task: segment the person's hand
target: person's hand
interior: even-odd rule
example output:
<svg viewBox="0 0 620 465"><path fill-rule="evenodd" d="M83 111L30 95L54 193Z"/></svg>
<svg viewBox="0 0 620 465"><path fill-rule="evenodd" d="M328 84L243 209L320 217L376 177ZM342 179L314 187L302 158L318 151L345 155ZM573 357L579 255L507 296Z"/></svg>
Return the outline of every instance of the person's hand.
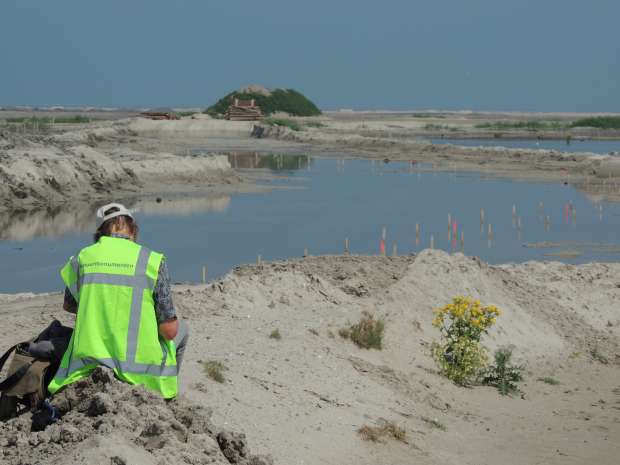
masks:
<svg viewBox="0 0 620 465"><path fill-rule="evenodd" d="M176 317L175 318L162 323L159 326L159 333L164 339L168 340L172 340L176 337L178 330L178 321Z"/></svg>

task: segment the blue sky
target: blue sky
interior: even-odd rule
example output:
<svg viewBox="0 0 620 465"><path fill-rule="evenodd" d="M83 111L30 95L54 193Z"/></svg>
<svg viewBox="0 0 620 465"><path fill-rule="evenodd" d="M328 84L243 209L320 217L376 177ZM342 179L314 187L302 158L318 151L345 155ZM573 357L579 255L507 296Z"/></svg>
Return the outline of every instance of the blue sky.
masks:
<svg viewBox="0 0 620 465"><path fill-rule="evenodd" d="M0 8L0 105L193 106L206 106L229 91L254 82L270 87L293 87L305 93L322 108L523 110L544 111L620 111L620 41L617 36L620 2L609 0L316 0L300 2L293 0L110 0L95 2L72 0L5 0Z"/></svg>

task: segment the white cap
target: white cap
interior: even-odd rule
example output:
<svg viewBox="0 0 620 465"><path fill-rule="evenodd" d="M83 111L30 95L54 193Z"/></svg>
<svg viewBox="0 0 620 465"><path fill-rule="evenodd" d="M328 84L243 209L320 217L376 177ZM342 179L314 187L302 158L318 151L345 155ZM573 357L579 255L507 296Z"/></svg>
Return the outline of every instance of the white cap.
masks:
<svg viewBox="0 0 620 465"><path fill-rule="evenodd" d="M127 216L133 219L132 212L123 205L118 203L110 203L99 208L96 213L96 225L97 229L106 221L113 218L120 216ZM118 211L111 212L105 216L105 212L114 208L118 209Z"/></svg>

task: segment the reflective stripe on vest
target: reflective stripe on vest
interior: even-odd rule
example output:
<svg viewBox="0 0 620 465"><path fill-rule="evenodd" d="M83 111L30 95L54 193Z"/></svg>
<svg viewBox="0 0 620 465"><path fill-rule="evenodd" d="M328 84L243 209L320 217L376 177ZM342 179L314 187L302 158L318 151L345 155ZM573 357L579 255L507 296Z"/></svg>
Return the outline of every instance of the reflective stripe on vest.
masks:
<svg viewBox="0 0 620 465"><path fill-rule="evenodd" d="M69 358L69 367L60 367L56 373L57 377L66 378L74 372L89 365L102 365L129 374L159 376L177 376L178 372L177 365L165 366L168 354L162 344L163 356L161 365L136 363L136 357L142 309L142 297L145 289L151 290L154 285L153 280L147 276L147 267L151 251L142 246L139 253L133 276L96 273L78 274L75 293L71 289L72 295L77 296L82 286L89 284L99 284L131 287L133 289L127 338L125 361L110 358L102 359L89 358L79 359L74 359L72 352ZM75 257L71 261L71 267L77 267L78 263ZM73 352L73 346L69 349Z"/></svg>

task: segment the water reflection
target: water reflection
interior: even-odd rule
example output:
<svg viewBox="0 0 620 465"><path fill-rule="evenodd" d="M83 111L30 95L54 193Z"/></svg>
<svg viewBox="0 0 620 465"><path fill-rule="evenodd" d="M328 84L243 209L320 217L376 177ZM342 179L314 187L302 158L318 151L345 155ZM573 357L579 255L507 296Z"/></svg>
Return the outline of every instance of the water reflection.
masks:
<svg viewBox="0 0 620 465"><path fill-rule="evenodd" d="M0 240L28 241L38 237L46 237L55 238L70 233L92 231L94 226L93 215L96 207L85 204L69 205L53 209L46 209L23 212L6 213L0 216Z"/></svg>
<svg viewBox="0 0 620 465"><path fill-rule="evenodd" d="M86 203L66 204L59 208L14 212L0 216L0 240L6 240L23 242L32 240L36 238L57 238L70 233L89 233L95 230L94 212L99 205ZM181 197L165 198L157 197L122 200L127 207L139 214L154 215L159 214L163 215L186 216L197 213L224 212L230 205L230 195L215 195L206 197Z"/></svg>
<svg viewBox="0 0 620 465"><path fill-rule="evenodd" d="M207 197L188 197L164 199L139 199L131 203L130 208L138 213L150 214L161 214L179 216L186 216L197 213L218 212L223 212L229 207L231 199L229 195L214 195Z"/></svg>
<svg viewBox="0 0 620 465"><path fill-rule="evenodd" d="M310 157L303 155L260 154L256 152L232 152L228 154L228 161L234 169L268 169L276 171L284 170L288 171L306 169L310 166Z"/></svg>

